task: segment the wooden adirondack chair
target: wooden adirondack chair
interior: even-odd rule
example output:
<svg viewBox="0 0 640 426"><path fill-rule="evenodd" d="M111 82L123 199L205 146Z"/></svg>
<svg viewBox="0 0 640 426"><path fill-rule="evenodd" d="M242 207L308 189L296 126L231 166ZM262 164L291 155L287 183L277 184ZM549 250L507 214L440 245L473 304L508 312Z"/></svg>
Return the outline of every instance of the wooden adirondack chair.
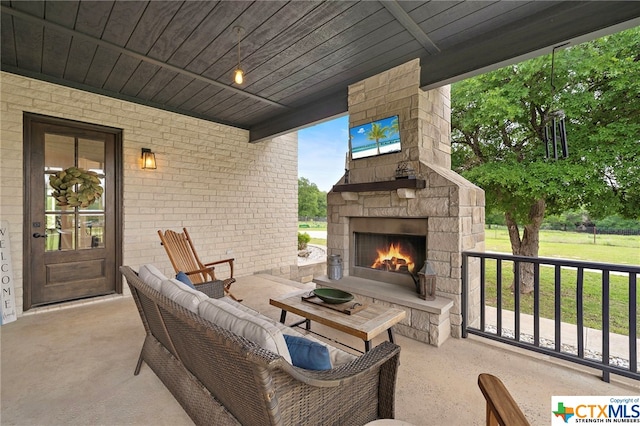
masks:
<svg viewBox="0 0 640 426"><path fill-rule="evenodd" d="M215 265L228 263L230 270L230 277L223 280L225 293L235 300L240 301L229 290L231 285L236 281L233 277L234 267L232 258L205 263L201 262L186 228L183 228L183 233L178 233L174 231L170 230L164 232L158 229L158 234L176 273L181 271L185 273L196 287L200 283L218 280L215 274Z"/></svg>
<svg viewBox="0 0 640 426"><path fill-rule="evenodd" d="M530 424L525 416L501 380L494 375L483 373L478 376L478 385L486 400L486 426L529 426Z"/></svg>

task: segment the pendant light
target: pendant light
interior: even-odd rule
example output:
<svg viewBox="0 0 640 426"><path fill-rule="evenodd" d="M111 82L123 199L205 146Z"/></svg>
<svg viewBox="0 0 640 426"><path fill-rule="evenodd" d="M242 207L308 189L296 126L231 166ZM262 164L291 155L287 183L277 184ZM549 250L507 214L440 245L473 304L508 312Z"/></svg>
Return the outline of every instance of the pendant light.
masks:
<svg viewBox="0 0 640 426"><path fill-rule="evenodd" d="M238 36L238 41L237 45L238 49L238 64L234 72L234 82L239 85L243 83L244 79L244 72L241 67L240 60L240 40L241 34L244 30L241 26L237 26L233 28L237 32Z"/></svg>

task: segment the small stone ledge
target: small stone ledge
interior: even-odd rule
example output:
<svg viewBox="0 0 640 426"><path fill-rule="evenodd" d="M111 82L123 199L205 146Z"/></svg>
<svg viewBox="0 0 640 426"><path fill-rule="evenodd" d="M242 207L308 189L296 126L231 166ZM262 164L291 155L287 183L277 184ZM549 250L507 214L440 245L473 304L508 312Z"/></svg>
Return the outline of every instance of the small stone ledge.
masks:
<svg viewBox="0 0 640 426"><path fill-rule="evenodd" d="M359 197L358 193L356 192L341 192L341 197L342 195L343 200L348 201L357 201Z"/></svg>
<svg viewBox="0 0 640 426"><path fill-rule="evenodd" d="M407 188L399 188L396 190L397 194L400 199L412 199L416 198L416 194L415 189Z"/></svg>

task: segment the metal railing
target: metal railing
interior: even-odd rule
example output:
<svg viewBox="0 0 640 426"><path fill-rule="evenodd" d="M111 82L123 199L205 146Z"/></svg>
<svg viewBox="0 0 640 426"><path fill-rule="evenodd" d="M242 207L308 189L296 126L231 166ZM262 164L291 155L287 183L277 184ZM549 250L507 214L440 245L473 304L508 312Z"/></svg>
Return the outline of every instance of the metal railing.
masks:
<svg viewBox="0 0 640 426"><path fill-rule="evenodd" d="M609 382L611 373L639 380L638 365L638 307L637 278L640 273L640 267L559 259L526 257L492 253L463 252L462 273L462 337L473 334L583 365L602 371L602 380ZM526 264L533 268L533 292L528 295L503 289L506 271L512 289L520 289L521 266ZM610 332L612 319L610 307L613 302L617 311L625 313L622 325L616 320L616 333ZM585 292L585 273L589 276L590 295ZM612 277L614 282L615 298L611 299ZM585 327L585 313L589 314L589 327ZM599 287L594 295L594 279L598 281ZM565 308L563 319L563 308L571 307L570 319ZM541 291L541 284L552 291ZM615 347L615 355L611 354L612 343ZM541 272L541 268L553 268L548 271ZM520 308L524 305L528 306L526 312ZM596 340L595 348L590 340Z"/></svg>

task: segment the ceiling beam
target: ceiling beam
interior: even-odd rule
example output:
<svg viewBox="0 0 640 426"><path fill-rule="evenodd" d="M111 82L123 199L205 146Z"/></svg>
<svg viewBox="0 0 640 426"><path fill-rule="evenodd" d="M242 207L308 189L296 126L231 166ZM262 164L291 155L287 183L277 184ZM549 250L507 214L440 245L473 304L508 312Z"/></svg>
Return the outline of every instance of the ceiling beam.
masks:
<svg viewBox="0 0 640 426"><path fill-rule="evenodd" d="M106 41L44 19L4 5L0 6L2 12L31 23L39 24L46 28L52 29L80 39L94 43L98 45L136 59L203 82L215 86L228 90L236 94L273 106L285 109L290 109L286 106L281 104L254 94L244 91L232 86L221 83L217 81L147 56L131 50Z"/></svg>
<svg viewBox="0 0 640 426"><path fill-rule="evenodd" d="M422 46L430 55L434 55L440 53L440 49L435 44L419 26L400 5L396 0L382 0L380 2L387 10Z"/></svg>
<svg viewBox="0 0 640 426"><path fill-rule="evenodd" d="M285 134L290 133L304 127L324 121L328 118L335 118L344 115L348 110L348 88L343 88L322 98L306 104L279 115L268 119L256 125L250 127L250 143L260 142Z"/></svg>

